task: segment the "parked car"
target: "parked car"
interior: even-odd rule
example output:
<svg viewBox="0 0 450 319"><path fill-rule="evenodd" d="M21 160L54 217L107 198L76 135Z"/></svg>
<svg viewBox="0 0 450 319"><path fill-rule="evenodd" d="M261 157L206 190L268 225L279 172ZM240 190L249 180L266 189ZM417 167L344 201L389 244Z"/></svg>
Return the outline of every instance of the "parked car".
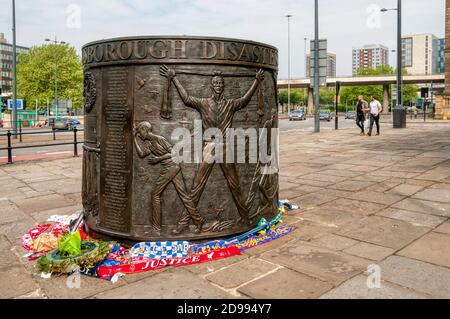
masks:
<svg viewBox="0 0 450 319"><path fill-rule="evenodd" d="M45 126L49 126L59 130L63 130L65 129L69 130L73 130L73 128L80 125L79 121L74 119L62 117L54 118L53 117L45 120Z"/></svg>
<svg viewBox="0 0 450 319"><path fill-rule="evenodd" d="M289 118L290 121L295 120L306 120L306 115L304 111L302 110L295 110L290 113Z"/></svg>
<svg viewBox="0 0 450 319"><path fill-rule="evenodd" d="M320 120L324 120L331 121L332 119L332 115L330 110L320 110L319 115Z"/></svg>
<svg viewBox="0 0 450 319"><path fill-rule="evenodd" d="M355 119L356 117L356 115L354 111L348 111L346 114L345 119Z"/></svg>

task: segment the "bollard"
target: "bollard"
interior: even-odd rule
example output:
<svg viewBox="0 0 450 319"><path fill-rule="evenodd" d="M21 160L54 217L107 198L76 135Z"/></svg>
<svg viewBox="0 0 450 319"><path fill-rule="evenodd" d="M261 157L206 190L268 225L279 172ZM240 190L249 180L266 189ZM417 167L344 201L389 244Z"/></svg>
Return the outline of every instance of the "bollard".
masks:
<svg viewBox="0 0 450 319"><path fill-rule="evenodd" d="M19 139L20 137L19 141L21 144L22 140L22 125L20 125L19 130Z"/></svg>
<svg viewBox="0 0 450 319"><path fill-rule="evenodd" d="M8 160L7 164L11 164L13 163L12 160L12 153L11 136L12 135L10 131L10 130L7 131L8 145Z"/></svg>
<svg viewBox="0 0 450 319"><path fill-rule="evenodd" d="M54 126L52 126L53 138L53 140L56 140L55 131L56 131Z"/></svg>
<svg viewBox="0 0 450 319"><path fill-rule="evenodd" d="M78 157L77 142L77 129L75 126L73 130L74 134L74 157Z"/></svg>

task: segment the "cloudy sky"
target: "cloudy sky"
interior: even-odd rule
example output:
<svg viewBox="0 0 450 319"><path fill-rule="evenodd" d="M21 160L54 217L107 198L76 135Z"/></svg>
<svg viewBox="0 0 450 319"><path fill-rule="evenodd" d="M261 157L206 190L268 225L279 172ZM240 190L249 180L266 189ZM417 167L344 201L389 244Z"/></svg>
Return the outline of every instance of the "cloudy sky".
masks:
<svg viewBox="0 0 450 319"><path fill-rule="evenodd" d="M141 35L183 35L216 36L239 38L264 42L275 46L279 49L280 61L280 78L286 78L288 73L288 43L286 14L292 14L291 23L291 77L302 77L304 73L304 37L312 38L314 34L314 0L308 0L58 0L16 0L17 44L30 46L43 44L45 38L54 36L71 44L80 52L81 46L88 42L111 37ZM328 39L329 51L337 54L337 75L351 75L351 61L352 47L367 44L383 44L394 50L396 46L396 13L393 11L383 14L378 13L381 7L395 8L397 1L393 0L319 0L320 20L320 37ZM439 37L444 37L444 18L445 0L405 0L403 4L403 34L432 33ZM0 0L0 32L3 32L8 40L12 40L11 23L11 0ZM391 64L394 64L395 54L391 53Z"/></svg>

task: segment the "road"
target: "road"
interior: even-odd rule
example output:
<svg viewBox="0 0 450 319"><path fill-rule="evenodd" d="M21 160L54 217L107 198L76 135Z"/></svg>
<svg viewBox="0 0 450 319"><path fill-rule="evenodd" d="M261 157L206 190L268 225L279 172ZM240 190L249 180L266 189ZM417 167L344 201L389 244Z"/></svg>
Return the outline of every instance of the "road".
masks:
<svg viewBox="0 0 450 319"><path fill-rule="evenodd" d="M23 142L19 143L19 136L16 139L12 138L11 141L13 146L23 146L41 144L46 144L66 142L73 141L73 131L55 131L57 140L53 141L52 133L50 129L46 128L28 128L23 130ZM18 160L26 160L38 158L53 157L60 157L73 155L74 148L73 145L62 145L14 149L12 151L13 157L13 161ZM9 130L5 129L0 129L0 148L3 148L7 146L7 137L3 135ZM5 162L7 158L7 150L0 150L0 163ZM81 131L78 136L78 140L83 139ZM24 134L27 133L41 133L43 132L48 132L45 134ZM81 145L78 145L78 152L81 152Z"/></svg>
<svg viewBox="0 0 450 319"><path fill-rule="evenodd" d="M313 132L314 130L314 118L308 118L303 121L290 121L286 119L279 120L279 127L281 132L288 131L294 131L292 130L304 132L310 131ZM350 119L346 119L343 117L339 117L338 122L340 129L346 129L353 128L357 129L357 127L354 120ZM333 118L331 122L324 121L320 121L320 130L335 130L335 119Z"/></svg>
<svg viewBox="0 0 450 319"><path fill-rule="evenodd" d="M58 146L50 146L34 148L17 149L13 150L13 156L17 157L16 160L22 159L21 156L25 159L29 159L45 157L53 157L70 156L73 152L73 145L60 145ZM281 132L314 132L314 118L308 118L303 121L290 121L286 119L280 119L279 126ZM357 127L354 119L346 119L343 117L339 117L339 129L353 129L357 135L359 129ZM415 126L419 127L430 126L438 124L430 120L427 123L423 123L421 119L410 121L408 117L408 120L407 126ZM325 121L320 121L320 130L323 131L335 130L335 121L333 117L333 120L329 122ZM69 131L57 131L58 139L62 139L66 141L72 141L73 132ZM382 120L381 127L392 127L392 123L390 120L390 116L385 116ZM0 163L7 157L7 150L0 150ZM0 148L6 146L6 137L2 136L0 142ZM41 142L41 144L53 143L54 142L51 138L51 134L48 134L49 137L47 142ZM26 129L26 132L38 132L44 129ZM17 139L12 141L13 146L19 146L20 144ZM83 139L83 134L81 131L78 136L79 141ZM0 134L5 134L7 130L1 129ZM78 151L81 155L81 145L78 145ZM45 136L44 135L37 135L28 135L31 136Z"/></svg>
<svg viewBox="0 0 450 319"><path fill-rule="evenodd" d="M13 156L17 158L34 155L38 157L66 154L68 155L73 154L73 145L59 145L57 146L51 146L32 148L17 149L13 150ZM290 121L286 119L282 119L279 121L280 131L303 131L305 132L314 130L314 118L309 118L304 121ZM340 128L351 128L355 127L354 120L346 120L343 118L339 118L339 122ZM73 132L71 131L57 131L58 138L63 138L66 140L72 140ZM331 122L321 121L321 130L330 130L334 129L334 118ZM56 143L51 138L51 134L38 134L28 135L26 137L31 136L36 137L42 137L49 136L48 141L40 143L45 144ZM39 128L35 129L29 128L31 129L24 129L23 132L42 132L44 129ZM0 150L0 160L7 157L7 150ZM1 137L2 141L0 141L0 147L6 147L6 137ZM13 146L18 146L22 145L18 141L13 139L12 142ZM0 134L5 134L7 130L3 129L0 129ZM80 132L79 139L82 140L84 134ZM78 150L81 154L81 145L79 145ZM24 143L25 141L25 134L24 136ZM49 131L47 128L45 131Z"/></svg>

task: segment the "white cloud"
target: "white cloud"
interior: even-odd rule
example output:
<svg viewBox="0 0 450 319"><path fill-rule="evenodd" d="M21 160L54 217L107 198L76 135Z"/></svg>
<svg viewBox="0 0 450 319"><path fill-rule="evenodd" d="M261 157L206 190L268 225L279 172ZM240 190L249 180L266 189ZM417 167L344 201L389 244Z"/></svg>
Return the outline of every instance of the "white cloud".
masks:
<svg viewBox="0 0 450 319"><path fill-rule="evenodd" d="M287 23L286 14L292 14L291 25L291 40L292 74L294 78L304 76L304 37L313 38L314 24L314 2L310 0L231 0L224 1L210 0L33 0L16 1L17 21L17 43L29 46L41 44L45 38L56 36L60 39L70 43L80 51L81 46L90 41L119 36L146 35L198 35L240 38L264 42L278 47L280 56L280 77L287 77ZM394 11L382 15L380 28L372 29L367 26L367 8L372 4L390 8L395 7L397 0L319 0L320 8L320 37L328 39L329 51L337 54L337 66L338 74L351 74L351 47L371 43L380 43L394 49L396 45L396 16ZM432 33L439 37L444 36L444 0L409 0L403 2L403 34ZM4 32L7 38L11 39L11 19L10 0L0 0L0 32ZM81 7L81 29L67 27L66 7L72 3Z"/></svg>

